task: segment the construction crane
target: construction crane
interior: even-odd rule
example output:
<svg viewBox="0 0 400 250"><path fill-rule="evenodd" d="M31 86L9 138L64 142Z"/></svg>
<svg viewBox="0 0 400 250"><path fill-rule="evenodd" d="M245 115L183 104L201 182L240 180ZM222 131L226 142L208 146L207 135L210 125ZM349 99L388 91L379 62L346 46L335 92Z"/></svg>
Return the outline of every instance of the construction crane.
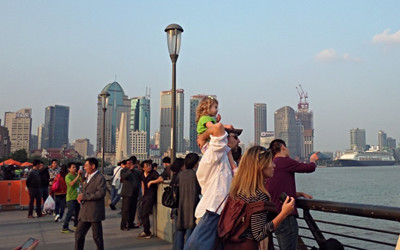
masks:
<svg viewBox="0 0 400 250"><path fill-rule="evenodd" d="M307 101L308 95L308 93L304 91L300 83L298 88L296 85L296 87L300 100L298 104L298 109L308 109L309 105Z"/></svg>

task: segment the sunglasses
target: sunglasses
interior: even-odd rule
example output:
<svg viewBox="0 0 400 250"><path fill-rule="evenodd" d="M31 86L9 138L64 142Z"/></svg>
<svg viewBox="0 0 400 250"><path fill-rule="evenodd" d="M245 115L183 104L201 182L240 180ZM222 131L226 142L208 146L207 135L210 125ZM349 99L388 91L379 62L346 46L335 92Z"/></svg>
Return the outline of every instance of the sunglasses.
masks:
<svg viewBox="0 0 400 250"><path fill-rule="evenodd" d="M259 154L259 158L261 159L263 157L267 157L271 152L272 151L268 148L267 150L265 147L262 147L262 149Z"/></svg>

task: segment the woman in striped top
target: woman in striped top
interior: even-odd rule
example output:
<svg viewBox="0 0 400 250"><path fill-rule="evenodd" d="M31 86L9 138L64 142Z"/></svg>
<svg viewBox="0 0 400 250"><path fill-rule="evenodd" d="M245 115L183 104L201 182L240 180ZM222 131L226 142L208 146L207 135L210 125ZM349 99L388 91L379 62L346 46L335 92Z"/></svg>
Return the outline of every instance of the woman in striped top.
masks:
<svg viewBox="0 0 400 250"><path fill-rule="evenodd" d="M245 152L240 162L238 170L231 184L230 194L232 198L239 198L243 200L247 203L251 203L261 201L270 201L270 195L265 187L265 179L273 176L274 168L275 166L272 160L272 153L263 147L259 146L253 146ZM285 218L293 211L295 199L288 196L283 204L281 212L271 221L268 221L267 212L254 213L251 217L250 227L239 237L245 239L242 243L230 243L229 241L224 245L225 249L239 249L243 250L244 245L246 249L259 249L259 242L263 240L273 232L281 222Z"/></svg>

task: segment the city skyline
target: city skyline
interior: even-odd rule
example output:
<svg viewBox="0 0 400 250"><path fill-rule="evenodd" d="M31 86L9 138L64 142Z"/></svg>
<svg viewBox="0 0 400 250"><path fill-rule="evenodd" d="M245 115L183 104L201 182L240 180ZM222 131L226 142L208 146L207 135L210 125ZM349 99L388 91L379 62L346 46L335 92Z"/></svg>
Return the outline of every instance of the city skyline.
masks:
<svg viewBox="0 0 400 250"><path fill-rule="evenodd" d="M148 86L154 94L151 101L151 136L159 126L160 103L156 95L163 90L171 88L171 66L164 29L170 23L179 23L183 28L181 52L177 63L177 87L185 90L185 106L189 107L189 96L204 93L217 94L223 122L244 129L240 139L247 144L254 140L253 103L267 103L267 127L273 129L273 112L284 106L297 107L296 86L301 83L309 94L310 111L314 112L314 149L327 151L346 150L349 146L348 133L351 128L362 127L367 131L367 144L378 145L377 131L382 130L393 138L400 140L399 118L390 110L397 106L397 96L400 91L398 66L400 58L400 28L397 11L400 7L399 1L373 2L357 1L345 2L269 3L260 1L245 3L237 1L182 3L174 1L168 2L146 3L122 1L116 3L96 2L73 3L65 2L42 3L3 1L0 5L1 30L4 38L0 42L0 71L2 86L0 101L0 115L26 108L32 108L32 128L33 134L44 119L43 109L47 106L56 104L70 107L69 141L78 138L89 138L96 146L96 99L102 87L115 80L120 82L128 96L140 96ZM189 108L185 108L185 124L189 121ZM164 11L176 3L176 12ZM134 32L139 25L143 28L141 33ZM184 137L189 137L187 126Z"/></svg>

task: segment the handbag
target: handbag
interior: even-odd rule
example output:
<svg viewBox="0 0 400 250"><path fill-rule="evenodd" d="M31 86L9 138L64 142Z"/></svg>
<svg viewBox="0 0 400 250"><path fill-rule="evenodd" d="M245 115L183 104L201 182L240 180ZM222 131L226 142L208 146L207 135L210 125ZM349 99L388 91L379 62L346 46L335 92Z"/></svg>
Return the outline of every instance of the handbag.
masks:
<svg viewBox="0 0 400 250"><path fill-rule="evenodd" d="M51 192L54 193L58 192L61 189L61 185L60 178L57 176L55 181L53 183L51 187Z"/></svg>
<svg viewBox="0 0 400 250"><path fill-rule="evenodd" d="M178 185L172 185L164 188L164 191L162 197L162 204L167 207L172 208L178 208L179 202L179 189Z"/></svg>

